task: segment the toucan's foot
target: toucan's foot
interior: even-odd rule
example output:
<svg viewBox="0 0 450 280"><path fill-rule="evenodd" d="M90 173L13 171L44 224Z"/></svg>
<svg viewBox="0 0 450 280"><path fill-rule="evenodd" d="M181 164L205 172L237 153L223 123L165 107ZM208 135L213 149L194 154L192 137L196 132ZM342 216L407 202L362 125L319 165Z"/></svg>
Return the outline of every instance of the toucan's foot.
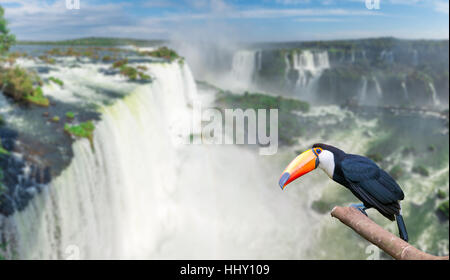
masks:
<svg viewBox="0 0 450 280"><path fill-rule="evenodd" d="M363 205L365 204L351 204L350 207L354 207L355 208L365 215L368 216L368 215L365 210L368 209L368 208Z"/></svg>

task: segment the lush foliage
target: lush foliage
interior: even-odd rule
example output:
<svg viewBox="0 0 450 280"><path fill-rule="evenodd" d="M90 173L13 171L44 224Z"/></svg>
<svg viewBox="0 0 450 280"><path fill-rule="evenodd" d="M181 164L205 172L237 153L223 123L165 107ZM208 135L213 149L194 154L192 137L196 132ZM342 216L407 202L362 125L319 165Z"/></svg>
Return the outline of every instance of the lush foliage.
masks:
<svg viewBox="0 0 450 280"><path fill-rule="evenodd" d="M35 104L41 106L49 106L49 100L43 96L43 92L39 85L43 83L35 73L31 73L17 66L13 68L2 69L0 73L0 87L4 87L4 94L12 98L17 102L30 103Z"/></svg>
<svg viewBox="0 0 450 280"><path fill-rule="evenodd" d="M439 205L438 210L448 218L449 218L449 200L447 200L443 202Z"/></svg>
<svg viewBox="0 0 450 280"><path fill-rule="evenodd" d="M139 53L142 55L146 55L161 58L168 59L166 60L172 61L180 57L175 51L164 46L152 51L146 51Z"/></svg>
<svg viewBox="0 0 450 280"><path fill-rule="evenodd" d="M86 138L92 141L93 137L93 133L95 129L95 127L92 121L86 121L88 122L84 122L77 125L73 125L65 124L64 129L65 132L71 135L78 137Z"/></svg>
<svg viewBox="0 0 450 280"><path fill-rule="evenodd" d="M54 82L55 83L62 87L64 84L64 82L63 81L59 79L54 77L50 77L49 80L50 81Z"/></svg>
<svg viewBox="0 0 450 280"><path fill-rule="evenodd" d="M276 96L267 95L259 93L251 93L245 92L243 95L233 94L229 92L221 92L216 100L219 105L224 108L239 108L244 110L249 109L278 109L278 115L279 139L281 144L287 145L291 145L295 143L295 139L303 134L304 129L297 118L296 112L307 112L309 109L309 104L303 101Z"/></svg>
<svg viewBox="0 0 450 280"><path fill-rule="evenodd" d="M419 174L423 176L429 176L429 170L428 172L427 168L422 165L417 165L412 168L412 172L415 173Z"/></svg>
<svg viewBox="0 0 450 280"><path fill-rule="evenodd" d="M74 119L75 118L75 114L73 112L69 111L70 112L66 112L66 117L69 119Z"/></svg>
<svg viewBox="0 0 450 280"><path fill-rule="evenodd" d="M3 155L7 155L11 154L2 146L1 138L0 141L0 156Z"/></svg>
<svg viewBox="0 0 450 280"><path fill-rule="evenodd" d="M9 33L9 29L7 27L7 22L5 18L4 17L4 10L0 5L0 55L2 55L8 51L11 46L11 45L15 43L15 36Z"/></svg>
<svg viewBox="0 0 450 280"><path fill-rule="evenodd" d="M120 74L127 77L131 80L138 80L138 78L141 80L150 80L151 78L150 76L139 70L143 70L144 71L148 69L144 66L138 66L135 68L131 66L128 65L128 59L120 59L122 60L115 61L112 66L113 68L117 68L120 70Z"/></svg>
<svg viewBox="0 0 450 280"><path fill-rule="evenodd" d="M239 106L244 109L279 109L285 111L298 111L307 112L309 109L309 104L300 100L285 98L278 96L272 96L264 94L258 93L253 93L245 92L243 95L224 93L218 97L218 102L223 102L232 106Z"/></svg>

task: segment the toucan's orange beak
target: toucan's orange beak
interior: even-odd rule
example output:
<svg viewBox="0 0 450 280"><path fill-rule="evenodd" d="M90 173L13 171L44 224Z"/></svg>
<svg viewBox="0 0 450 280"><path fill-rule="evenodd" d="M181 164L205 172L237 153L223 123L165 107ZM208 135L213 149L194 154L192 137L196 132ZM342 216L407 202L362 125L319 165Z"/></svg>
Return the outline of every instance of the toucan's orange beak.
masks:
<svg viewBox="0 0 450 280"><path fill-rule="evenodd" d="M280 178L279 183L280 187L284 190L285 186L296 179L309 172L313 170L317 167L319 163L319 159L317 155L311 149L304 152L295 158L287 167L283 172Z"/></svg>

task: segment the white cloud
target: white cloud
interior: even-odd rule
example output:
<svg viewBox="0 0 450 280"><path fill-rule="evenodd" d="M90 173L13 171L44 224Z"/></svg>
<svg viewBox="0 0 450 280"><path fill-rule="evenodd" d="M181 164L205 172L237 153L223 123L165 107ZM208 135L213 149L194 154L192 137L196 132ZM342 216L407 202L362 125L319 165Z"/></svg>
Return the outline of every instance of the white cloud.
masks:
<svg viewBox="0 0 450 280"><path fill-rule="evenodd" d="M312 23L349 21L362 16L378 16L387 17L393 15L385 14L385 10L376 10L341 8L330 4L345 1L343 0L320 0L323 5L315 8L266 8L259 6L248 7L242 6L234 6L225 0L185 0L180 2L155 0L142 0L138 2L120 2L105 4L95 1L81 0L81 10L66 10L65 1L59 0L53 2L34 0L0 0L1 4L7 4L5 11L6 17L10 23L10 28L20 40L48 40L92 36L130 37L151 38L166 38L172 33L184 26L194 26L199 29L204 20L206 25L220 21L227 20L227 24L234 20L289 19L296 22L308 22ZM424 5L439 12L448 14L448 1L440 0L412 0L408 3L415 5ZM148 9L167 7L175 8L155 15L135 17L131 14L132 9L144 7ZM382 0L386 5L390 3L403 4L409 1L403 0ZM287 3L306 3L306 0L275 0ZM269 39L277 34L264 34ZM244 24L250 29L251 20ZM363 0L344 0L355 2L362 2ZM265 26L257 26L262 30Z"/></svg>
<svg viewBox="0 0 450 280"><path fill-rule="evenodd" d="M434 6L435 4L435 11L442 13L449 14L449 2L447 1L435 1Z"/></svg>
<svg viewBox="0 0 450 280"><path fill-rule="evenodd" d="M253 18L282 18L286 17L307 16L351 16L374 15L383 15L383 13L375 11L365 10L334 9L257 9L253 10L241 11L233 15L229 15L232 17Z"/></svg>
<svg viewBox="0 0 450 280"><path fill-rule="evenodd" d="M47 40L66 39L91 36L130 37L142 37L144 38L156 35L159 36L167 30L159 24L158 20L145 20L141 18L134 18L126 13L124 9L133 5L127 2L123 2L108 4L91 4L86 1L81 1L81 8L78 10L69 10L66 8L65 1L57 1L50 3L45 1L31 0L0 0L5 4L15 4L8 6L5 10L5 15L9 23L9 27L19 40Z"/></svg>

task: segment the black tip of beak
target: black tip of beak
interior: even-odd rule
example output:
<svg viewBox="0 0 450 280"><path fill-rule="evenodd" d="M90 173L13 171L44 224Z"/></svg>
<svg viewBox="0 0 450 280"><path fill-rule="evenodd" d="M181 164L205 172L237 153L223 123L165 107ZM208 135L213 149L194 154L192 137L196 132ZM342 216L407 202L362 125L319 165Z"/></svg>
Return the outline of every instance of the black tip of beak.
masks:
<svg viewBox="0 0 450 280"><path fill-rule="evenodd" d="M284 172L286 173L283 173L279 181L279 185L283 191L286 182L289 180L290 174L288 172Z"/></svg>

